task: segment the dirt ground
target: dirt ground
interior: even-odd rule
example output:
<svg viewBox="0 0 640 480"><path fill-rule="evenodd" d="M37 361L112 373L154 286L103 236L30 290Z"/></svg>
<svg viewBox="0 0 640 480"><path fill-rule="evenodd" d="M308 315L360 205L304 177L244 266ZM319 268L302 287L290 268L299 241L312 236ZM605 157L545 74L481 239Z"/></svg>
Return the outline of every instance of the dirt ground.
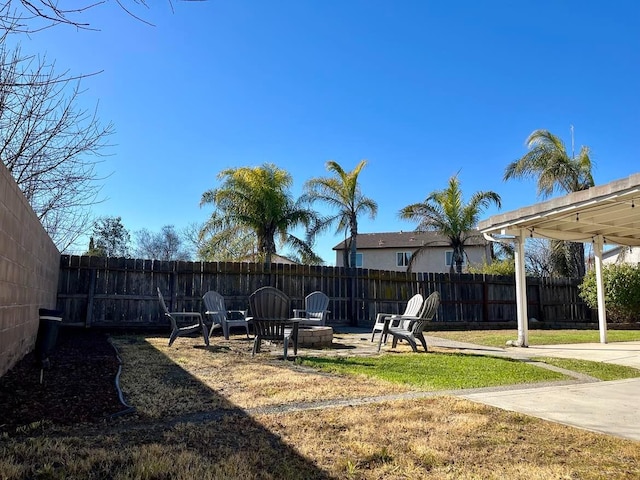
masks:
<svg viewBox="0 0 640 480"><path fill-rule="evenodd" d="M77 329L61 329L54 350L50 357L50 368L42 371L34 351L29 353L9 371L0 378L0 434L5 433L11 434L21 427L42 421L60 425L99 422L125 409L119 398L115 383L119 365L117 355L104 333Z"/></svg>

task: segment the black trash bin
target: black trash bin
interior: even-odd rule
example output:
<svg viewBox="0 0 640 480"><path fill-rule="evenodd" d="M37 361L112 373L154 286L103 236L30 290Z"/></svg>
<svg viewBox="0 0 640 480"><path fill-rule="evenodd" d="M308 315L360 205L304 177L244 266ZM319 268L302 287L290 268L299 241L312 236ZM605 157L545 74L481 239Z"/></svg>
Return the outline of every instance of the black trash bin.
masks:
<svg viewBox="0 0 640 480"><path fill-rule="evenodd" d="M53 310L41 308L39 311L39 327L35 347L38 360L43 368L49 368L50 364L49 357L53 351L56 343L59 329L62 322L62 312L57 310Z"/></svg>

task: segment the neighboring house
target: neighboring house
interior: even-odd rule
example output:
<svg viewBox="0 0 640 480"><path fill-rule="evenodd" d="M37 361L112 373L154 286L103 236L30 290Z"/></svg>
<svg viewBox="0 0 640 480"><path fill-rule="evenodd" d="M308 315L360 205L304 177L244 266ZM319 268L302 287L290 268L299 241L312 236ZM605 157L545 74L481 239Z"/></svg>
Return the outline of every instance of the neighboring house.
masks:
<svg viewBox="0 0 640 480"><path fill-rule="evenodd" d="M373 269L396 271L406 271L409 260L414 252L422 245L427 245L428 249L422 252L412 267L413 272L426 272L449 273L451 265L453 251L449 245L447 238L434 232L426 232L422 233L400 232L357 234L357 267ZM466 271L467 264L480 265L491 262L491 245L478 231L465 243L465 256L463 267ZM332 248L336 251L336 266L340 267L344 266L343 258L346 240Z"/></svg>
<svg viewBox="0 0 640 480"><path fill-rule="evenodd" d="M633 265L640 265L640 247L617 246L603 252L603 263L608 264L621 263L625 263Z"/></svg>

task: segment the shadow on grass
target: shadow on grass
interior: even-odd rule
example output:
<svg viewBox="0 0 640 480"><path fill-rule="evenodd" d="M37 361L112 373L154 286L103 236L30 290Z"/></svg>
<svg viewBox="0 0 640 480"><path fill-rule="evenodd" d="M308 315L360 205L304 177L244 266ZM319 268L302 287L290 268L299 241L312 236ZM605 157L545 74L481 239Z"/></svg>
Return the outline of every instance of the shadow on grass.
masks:
<svg viewBox="0 0 640 480"><path fill-rule="evenodd" d="M123 382L126 401L138 409L138 413L97 426L77 425L32 431L26 436L8 439L0 453L0 471L13 472L5 478L130 478L297 479L332 479L331 475L324 471L219 393L209 388L148 342L133 337L116 342L129 376ZM222 346L200 347L215 355L229 349Z"/></svg>
<svg viewBox="0 0 640 480"><path fill-rule="evenodd" d="M173 417L169 413L156 421L153 429L160 433L172 450L179 446L190 452L197 452L204 462L214 465L228 476L238 471L238 478L321 479L333 478L296 451L294 447L283 442L281 438L265 428L243 410L206 385L148 342L140 342L136 347L144 348L149 368L162 370L161 375L152 377L158 382L162 390L180 392L178 397L173 399L177 402L184 402L186 408ZM232 350L226 345L196 345L191 348L204 350L213 355ZM139 434L130 439L123 439L127 444L140 445ZM141 438L144 443L149 432L146 428ZM149 440L153 443L158 439L154 434ZM187 408L190 401L195 408ZM227 461L228 466L222 466ZM259 370L260 364L255 365Z"/></svg>

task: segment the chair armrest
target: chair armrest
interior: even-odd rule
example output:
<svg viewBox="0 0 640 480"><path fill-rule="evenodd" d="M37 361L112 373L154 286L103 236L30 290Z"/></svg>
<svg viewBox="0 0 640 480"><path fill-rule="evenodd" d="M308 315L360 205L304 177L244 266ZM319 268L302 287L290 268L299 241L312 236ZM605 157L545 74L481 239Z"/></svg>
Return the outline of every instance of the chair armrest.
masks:
<svg viewBox="0 0 640 480"><path fill-rule="evenodd" d="M306 313L306 309L293 309L293 316L296 318L302 318L304 317Z"/></svg>
<svg viewBox="0 0 640 480"><path fill-rule="evenodd" d="M421 318L417 316L410 316L396 315L391 317L392 327L399 327L406 328L407 330L411 328L412 324L416 321L420 320Z"/></svg>
<svg viewBox="0 0 640 480"><path fill-rule="evenodd" d="M248 311L246 310L227 310L227 314L234 313L240 314L241 315L243 319L246 319Z"/></svg>
<svg viewBox="0 0 640 480"><path fill-rule="evenodd" d="M413 321L418 320L421 318L417 316L401 315L392 315L392 319L407 320L411 320Z"/></svg>
<svg viewBox="0 0 640 480"><path fill-rule="evenodd" d="M395 315L394 314L384 313L378 313L376 317L376 322L374 323L384 323L384 321L387 317L391 317Z"/></svg>
<svg viewBox="0 0 640 480"><path fill-rule="evenodd" d="M389 316L390 318L389 326L392 327L397 327L405 320L410 318L412 317L402 315L400 314L394 314Z"/></svg>
<svg viewBox="0 0 640 480"><path fill-rule="evenodd" d="M184 317L182 318L189 317L197 317L201 319L202 317L201 313L199 312L169 312L169 315L173 317Z"/></svg>

